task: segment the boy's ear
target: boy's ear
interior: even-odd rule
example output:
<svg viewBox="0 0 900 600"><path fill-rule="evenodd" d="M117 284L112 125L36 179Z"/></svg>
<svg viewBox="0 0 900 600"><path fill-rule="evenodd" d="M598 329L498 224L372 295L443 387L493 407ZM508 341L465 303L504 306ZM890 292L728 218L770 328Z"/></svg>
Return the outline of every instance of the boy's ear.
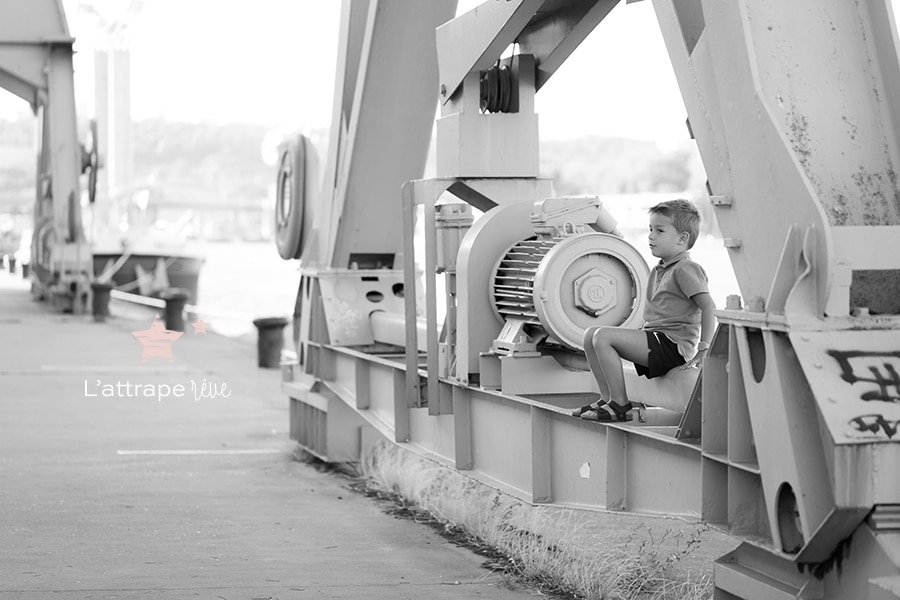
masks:
<svg viewBox="0 0 900 600"><path fill-rule="evenodd" d="M688 243L690 238L690 234L687 232L680 232L679 235L679 242L683 242L686 246Z"/></svg>

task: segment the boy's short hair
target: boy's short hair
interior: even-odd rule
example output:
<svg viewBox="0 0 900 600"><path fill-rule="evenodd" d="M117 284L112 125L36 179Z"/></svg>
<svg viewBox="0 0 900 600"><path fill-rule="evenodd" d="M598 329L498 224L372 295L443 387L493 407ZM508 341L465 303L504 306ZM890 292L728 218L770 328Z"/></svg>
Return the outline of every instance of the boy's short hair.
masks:
<svg viewBox="0 0 900 600"><path fill-rule="evenodd" d="M673 225L678 233L687 232L689 236L688 243L688 249L692 248L696 241L699 235L699 226L701 219L699 212L691 202L683 199L675 199L661 202L650 208L648 212L651 214L659 214L668 217L672 220Z"/></svg>

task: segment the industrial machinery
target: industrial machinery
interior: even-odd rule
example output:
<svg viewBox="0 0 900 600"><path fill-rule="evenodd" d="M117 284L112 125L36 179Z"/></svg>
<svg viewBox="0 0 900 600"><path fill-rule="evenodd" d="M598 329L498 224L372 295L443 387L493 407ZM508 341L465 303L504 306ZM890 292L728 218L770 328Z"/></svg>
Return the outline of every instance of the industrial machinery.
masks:
<svg viewBox="0 0 900 600"><path fill-rule="evenodd" d="M310 452L328 461L354 460L365 445L383 437L530 502L688 516L719 526L744 541L715 565L716 598L900 598L900 198L895 164L900 163L900 70L895 19L887 0L653 0L709 182L709 192L742 292L717 314L720 326L698 380L697 372L675 371L651 383L626 373L631 398L651 404L642 420L626 424L595 424L568 416L595 388L580 351L580 332L592 325L639 326L648 266L616 233L616 224L597 198L554 197L552 182L539 176L535 94L586 36L618 4L617 0L491 0L454 19L454 2L354 1L344 3L331 143L321 195L311 183L308 143L299 138L284 146L279 181L279 247L285 257L302 259L302 277L297 299L297 362L286 365L283 387L290 399L291 436ZM422 180L435 106L439 106L436 177Z"/></svg>
<svg viewBox="0 0 900 600"><path fill-rule="evenodd" d="M92 276L92 255L83 230L81 215L80 175L86 171L94 184L100 163L95 142L90 143L87 150L79 144L76 122L73 63L73 43L61 3L57 1L10 0L3 3L0 21L0 86L28 102L38 118L39 148L31 257L31 277L35 293L65 311L80 312L84 310Z"/></svg>

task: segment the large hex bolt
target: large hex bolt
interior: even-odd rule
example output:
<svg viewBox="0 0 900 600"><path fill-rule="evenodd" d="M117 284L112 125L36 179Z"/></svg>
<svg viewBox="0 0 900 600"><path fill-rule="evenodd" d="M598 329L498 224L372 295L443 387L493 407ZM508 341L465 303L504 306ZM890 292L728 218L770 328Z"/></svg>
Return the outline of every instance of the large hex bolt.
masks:
<svg viewBox="0 0 900 600"><path fill-rule="evenodd" d="M592 268L574 281L574 295L576 307L589 315L595 317L615 307L617 303L617 281L597 268Z"/></svg>

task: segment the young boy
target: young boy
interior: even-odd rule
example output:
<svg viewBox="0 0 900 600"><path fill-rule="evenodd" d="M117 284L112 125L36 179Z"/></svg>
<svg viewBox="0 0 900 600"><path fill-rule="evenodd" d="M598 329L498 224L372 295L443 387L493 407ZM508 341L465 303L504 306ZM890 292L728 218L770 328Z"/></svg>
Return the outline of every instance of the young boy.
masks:
<svg viewBox="0 0 900 600"><path fill-rule="evenodd" d="M572 414L587 420L621 422L631 420L631 405L627 397L621 358L634 362L637 373L651 379L663 375L676 366L686 369L699 365L705 356L715 330L714 302L708 291L708 279L702 267L691 260L688 252L698 238L700 217L696 208L687 200L672 200L659 203L649 210L649 244L652 255L661 259L651 272L646 297L643 327L639 330L615 327L592 327L585 331L584 348L591 370L599 385L602 397L596 402L577 409Z"/></svg>

